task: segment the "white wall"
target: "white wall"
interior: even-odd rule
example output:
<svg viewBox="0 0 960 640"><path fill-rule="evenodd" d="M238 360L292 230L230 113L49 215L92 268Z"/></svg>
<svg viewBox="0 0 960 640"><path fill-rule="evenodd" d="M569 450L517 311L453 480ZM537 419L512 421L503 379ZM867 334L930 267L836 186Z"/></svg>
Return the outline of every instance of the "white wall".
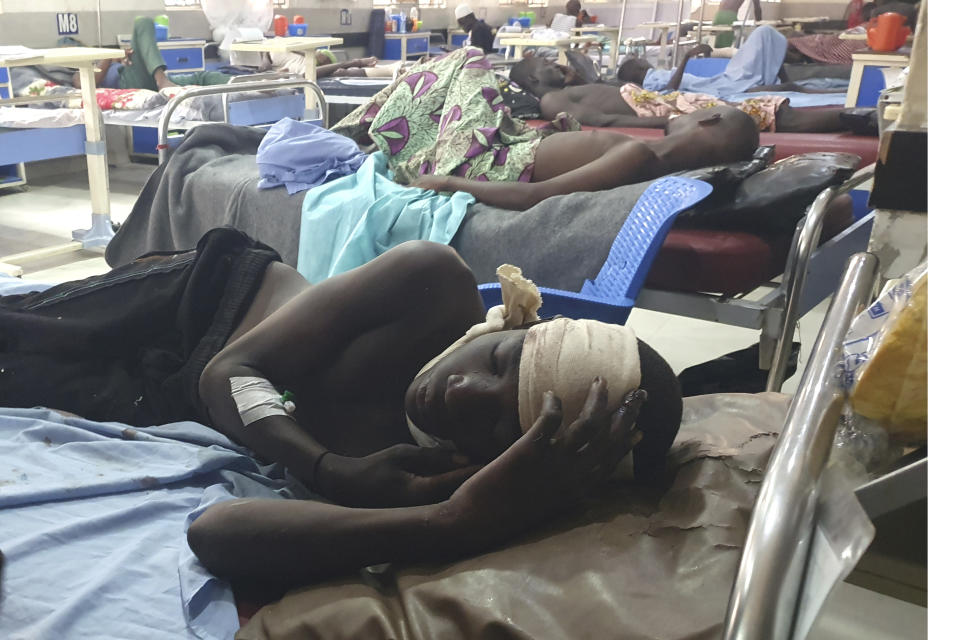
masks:
<svg viewBox="0 0 960 640"><path fill-rule="evenodd" d="M168 14L171 22L171 35L178 37L210 38L210 30L200 8L184 9L165 8L162 0L100 0L102 42L97 43L97 0L0 0L0 44L19 44L35 47L53 46L57 39L55 12L73 12L78 14L80 28L79 39L89 45L113 45L118 33L129 33L134 18L140 15ZM290 8L280 11L289 16L297 13L305 16L313 32L344 33L366 33L373 0L289 0ZM847 0L783 0L782 4L763 2L764 17L819 15L841 18ZM499 6L496 0L468 0L481 16L493 26L498 26L517 11L526 9L525 5ZM654 0L629 0L624 22L625 34L648 34L633 27L637 24L653 19ZM452 10L462 0L447 0L447 9L423 9L420 14L426 28L439 29L456 25ZM599 3L585 2L587 10L605 24L619 24L621 2L612 1ZM660 0L656 19L671 21L676 17L677 0ZM536 10L540 22L546 23L561 9L566 0L549 0L549 8ZM352 12L352 26L339 25L339 13L344 7ZM707 4L706 19L711 19L716 6ZM684 0L687 15L692 2Z"/></svg>

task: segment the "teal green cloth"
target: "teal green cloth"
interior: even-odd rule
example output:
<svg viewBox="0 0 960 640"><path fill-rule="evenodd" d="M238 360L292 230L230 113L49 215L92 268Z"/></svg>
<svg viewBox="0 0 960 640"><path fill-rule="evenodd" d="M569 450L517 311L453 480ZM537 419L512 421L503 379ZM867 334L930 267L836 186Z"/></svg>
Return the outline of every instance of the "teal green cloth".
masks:
<svg viewBox="0 0 960 640"><path fill-rule="evenodd" d="M364 264L393 247L410 240L426 240L448 244L456 233L465 215L467 207L475 201L474 196L459 191L452 196L440 195L433 191L399 185L393 181L393 174L387 169L387 156L379 151L368 157L357 173L310 189L303 201L297 269L312 284Z"/></svg>

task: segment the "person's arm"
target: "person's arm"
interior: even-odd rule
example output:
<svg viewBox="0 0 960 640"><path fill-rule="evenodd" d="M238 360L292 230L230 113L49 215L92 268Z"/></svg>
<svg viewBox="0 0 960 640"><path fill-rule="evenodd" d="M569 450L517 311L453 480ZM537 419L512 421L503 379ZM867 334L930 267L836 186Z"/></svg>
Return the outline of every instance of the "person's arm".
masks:
<svg viewBox="0 0 960 640"><path fill-rule="evenodd" d="M664 128L668 119L664 117L641 117L630 114L623 114L605 113L581 102L577 99L580 95L578 90L567 89L548 93L541 99L540 105L541 117L547 120L552 120L562 113L567 113L583 125L599 127L656 128Z"/></svg>
<svg viewBox="0 0 960 640"><path fill-rule="evenodd" d="M338 502L355 505L420 504L444 498L475 470L449 453L399 445L358 459L331 453L292 415L271 415L244 426L231 390L231 377L254 377L270 381L279 394L298 383L315 377L335 362L410 362L411 371L398 371L396 375L413 377L417 370L416 349L438 354L482 316L482 307L473 277L464 266L463 273L432 273L431 248L413 244L395 249L361 267L308 288L217 354L203 370L198 391L214 425L229 437L252 449L260 457L283 464L304 484ZM472 291L476 305L467 304L461 291ZM423 283L444 280L431 289ZM427 322L422 315L425 308L432 310ZM431 294L439 291L444 295L435 299Z"/></svg>
<svg viewBox="0 0 960 640"><path fill-rule="evenodd" d="M320 503L288 500L239 500L216 504L205 511L188 529L188 543L199 559L213 574L229 579L263 582L289 587L334 576L347 571L386 562L442 561L478 552L503 542L569 506L611 472L640 439L635 423L644 393L631 392L614 413L606 413L606 382L595 381L582 412L567 428L561 428L562 410L558 399L547 393L540 416L529 432L457 490L448 500L435 505L390 509L354 509Z"/></svg>
<svg viewBox="0 0 960 640"><path fill-rule="evenodd" d="M686 53L665 88L674 91L679 90L685 70L687 64L689 60L698 55L703 54L708 57L713 50L709 45L701 44Z"/></svg>

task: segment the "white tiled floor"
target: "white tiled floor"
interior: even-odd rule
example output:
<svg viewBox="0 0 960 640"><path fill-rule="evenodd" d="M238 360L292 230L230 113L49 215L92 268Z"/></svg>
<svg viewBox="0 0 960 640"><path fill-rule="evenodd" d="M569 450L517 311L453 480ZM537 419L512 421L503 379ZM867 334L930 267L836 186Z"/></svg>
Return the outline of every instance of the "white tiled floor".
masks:
<svg viewBox="0 0 960 640"><path fill-rule="evenodd" d="M0 192L0 256L68 241L72 230L89 225L89 198L85 173L76 173L55 178L32 181L28 190L18 193ZM640 336L664 356L677 372L687 367L751 345L757 341L759 332L644 310L634 310L628 323ZM100 253L81 251L23 264L25 279L49 282L60 282L94 275L109 270ZM149 165L128 164L110 169L112 219L119 222L124 220L152 169ZM826 301L800 320L801 367L806 361L827 307ZM784 392L793 392L799 380L799 373L785 383Z"/></svg>

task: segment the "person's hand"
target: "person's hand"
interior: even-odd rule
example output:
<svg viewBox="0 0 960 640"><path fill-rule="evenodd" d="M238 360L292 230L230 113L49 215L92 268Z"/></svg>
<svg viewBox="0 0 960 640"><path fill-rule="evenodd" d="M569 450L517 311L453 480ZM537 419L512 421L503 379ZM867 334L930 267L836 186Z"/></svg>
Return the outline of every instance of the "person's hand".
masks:
<svg viewBox="0 0 960 640"><path fill-rule="evenodd" d="M122 63L127 66L132 66L132 57L134 52L132 48L124 49L124 57Z"/></svg>
<svg viewBox="0 0 960 640"><path fill-rule="evenodd" d="M708 58L712 53L713 49L709 45L705 44L700 44L687 52L686 56L689 58L693 58L699 55L703 55Z"/></svg>
<svg viewBox="0 0 960 640"><path fill-rule="evenodd" d="M607 384L602 378L597 378L591 387L586 403L576 420L563 429L561 402L551 393L545 394L540 416L529 431L500 456L463 484L448 500L449 515L465 536L478 536L472 540L477 547L519 532L571 504L608 475L643 437L635 427L639 409L647 394L639 389L631 391L615 411L607 412Z"/></svg>
<svg viewBox="0 0 960 640"><path fill-rule="evenodd" d="M396 507L433 504L446 500L461 484L479 469L479 465L471 465L465 456L447 450L399 444L362 458L355 458L328 453L322 459L316 473L315 484L323 495L345 506L362 507Z"/></svg>
<svg viewBox="0 0 960 640"><path fill-rule="evenodd" d="M364 58L357 59L354 61L354 65L359 68L372 67L376 65L379 60L375 57L366 57Z"/></svg>
<svg viewBox="0 0 960 640"><path fill-rule="evenodd" d="M409 186L429 190L433 190L439 193L453 190L449 188L449 183L448 176L434 175L424 175L411 182Z"/></svg>

